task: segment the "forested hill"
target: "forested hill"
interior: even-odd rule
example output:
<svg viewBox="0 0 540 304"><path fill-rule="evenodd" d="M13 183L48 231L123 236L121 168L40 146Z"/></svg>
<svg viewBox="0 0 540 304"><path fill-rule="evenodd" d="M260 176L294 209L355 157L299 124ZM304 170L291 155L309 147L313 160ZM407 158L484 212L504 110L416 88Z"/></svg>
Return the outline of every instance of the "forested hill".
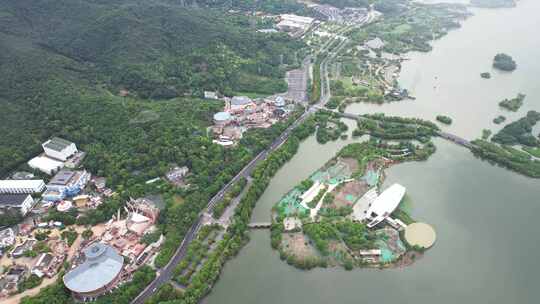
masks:
<svg viewBox="0 0 540 304"><path fill-rule="evenodd" d="M277 68L283 54L285 63L294 63L294 50L299 46L281 35L273 35L272 39L248 27L248 18L241 16L227 16L220 10L188 8L165 1L118 0L114 1L90 0L23 0L19 1L5 1L0 4L0 32L17 37L23 37L36 47L54 54L59 54L78 62L95 65L99 71L109 77L112 85L125 87L138 93L143 97L168 98L205 86L209 89L258 90L263 93L282 88L283 84L279 82L264 88L253 88L241 80L238 69L259 74L266 77L275 78L282 72Z"/></svg>
<svg viewBox="0 0 540 304"><path fill-rule="evenodd" d="M132 101L138 103L153 102L188 95L198 96L204 90L217 90L229 94L240 92L270 94L287 89L283 78L285 70L298 64L303 57L298 52L302 46L301 42L295 41L284 34L263 34L256 31L259 21L242 13L228 13L224 9L186 6L185 1L165 0L19 0L0 2L0 107L0 175L4 175L15 166L22 163L40 150L39 142L54 134L88 144L101 138L99 126L81 124L85 117L96 115L91 102L116 103L115 97L121 88L128 90ZM124 109L104 106L99 111L115 110L118 115L135 114Z"/></svg>

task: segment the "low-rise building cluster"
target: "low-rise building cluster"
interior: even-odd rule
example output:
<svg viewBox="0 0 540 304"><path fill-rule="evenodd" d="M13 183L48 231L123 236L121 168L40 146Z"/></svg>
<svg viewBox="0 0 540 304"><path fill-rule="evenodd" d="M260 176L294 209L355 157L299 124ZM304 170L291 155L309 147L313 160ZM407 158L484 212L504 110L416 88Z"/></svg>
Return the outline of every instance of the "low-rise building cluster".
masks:
<svg viewBox="0 0 540 304"><path fill-rule="evenodd" d="M46 218L51 214L66 213L66 218L77 215L69 211L76 209L80 210L97 208L109 197L115 195L112 189L107 187L106 178L93 176L80 165L85 153L78 150L74 143L55 137L42 144L43 153L29 161L28 165L34 172L19 171L11 175L10 179L0 180L0 212L5 226L0 228L0 298L19 293L29 285L25 281L40 282L41 278L54 278L67 260L74 268L67 272L72 276L84 278L83 284L94 281L97 276L103 276L107 272L94 272L94 276L79 266L88 261L85 265L93 266L91 245L96 243L112 247L107 252L115 252L121 257L119 281L128 278L132 272L150 259L156 251L160 243L147 244L142 241L144 234L154 230L159 210L146 200L132 200L126 204L126 219L120 219L120 212L108 223L85 228L92 231L92 237L82 237L83 227L74 226L66 230L63 222ZM72 289L74 295L80 299L90 299L102 293L98 287L89 297ZM182 168L170 174L171 179L183 179L188 172ZM104 270L109 269L108 260L100 258L96 252L96 261L104 260ZM5 224L12 222L20 222L9 227ZM40 179L41 173L51 176ZM80 269L76 275L70 273L76 269ZM5 220L16 216L16 221ZM114 281L107 286L116 286ZM71 285L65 284L69 289Z"/></svg>
<svg viewBox="0 0 540 304"><path fill-rule="evenodd" d="M215 143L225 146L231 146L240 139L245 131L251 128L267 128L285 117L292 109L294 105L288 104L282 96L278 96L274 98L254 99L244 96L235 96L231 98L224 98L225 102L225 107L223 111L215 114L213 118L214 120L213 132L216 137Z"/></svg>
<svg viewBox="0 0 540 304"><path fill-rule="evenodd" d="M59 235L52 235L41 241L39 241L30 234L16 233L11 227L0 231L0 246L2 251L2 255L0 260L4 273L0 278L0 298L5 297L18 292L19 284L33 275L38 278L52 278L57 275L66 258L69 247L64 240L61 239ZM32 228L39 229L37 227Z"/></svg>
<svg viewBox="0 0 540 304"><path fill-rule="evenodd" d="M159 209L150 201L146 199L131 199L124 208L126 214L124 218L119 210L110 221L105 224L105 228L101 234L95 236L81 244L81 248L72 260L72 267L63 278L64 284L72 293L75 299L83 301L92 300L116 287L120 283L131 278L133 272L146 263L154 256L163 241L162 235L156 242L148 244L143 241L143 235L155 231L155 224L159 215Z"/></svg>

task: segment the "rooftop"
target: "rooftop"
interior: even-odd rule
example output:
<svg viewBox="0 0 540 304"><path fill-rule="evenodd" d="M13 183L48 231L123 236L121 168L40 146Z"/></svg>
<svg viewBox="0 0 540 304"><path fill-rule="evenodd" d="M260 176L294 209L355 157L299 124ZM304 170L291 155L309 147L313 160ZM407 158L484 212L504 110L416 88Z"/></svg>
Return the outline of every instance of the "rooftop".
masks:
<svg viewBox="0 0 540 304"><path fill-rule="evenodd" d="M377 37L373 39L368 41L366 44L369 48L375 49L379 49L383 47L384 47L385 44L383 40L378 37Z"/></svg>
<svg viewBox="0 0 540 304"><path fill-rule="evenodd" d="M217 121L223 121L230 120L231 118L231 114L227 112L219 112L215 114L214 113L213 119Z"/></svg>
<svg viewBox="0 0 540 304"><path fill-rule="evenodd" d="M44 185L44 180L0 180L0 188L38 188L42 186L40 185Z"/></svg>
<svg viewBox="0 0 540 304"><path fill-rule="evenodd" d="M67 288L78 293L86 293L95 291L105 286L115 279L120 272L123 266L124 258L117 253L115 249L108 245L98 242L91 245L83 250L85 257L85 261L81 264L66 274L63 278L64 283Z"/></svg>
<svg viewBox="0 0 540 304"><path fill-rule="evenodd" d="M37 156L29 161L28 164L32 167L43 168L47 170L53 170L63 165L63 163L44 156Z"/></svg>
<svg viewBox="0 0 540 304"><path fill-rule="evenodd" d="M300 16L292 14L284 14L280 16L282 20L290 21L300 23L304 23L309 24L313 22L314 20L313 18L309 17Z"/></svg>
<svg viewBox="0 0 540 304"><path fill-rule="evenodd" d="M28 194L0 194L0 207L3 206L11 206L16 207L21 205L30 195Z"/></svg>
<svg viewBox="0 0 540 304"><path fill-rule="evenodd" d="M75 175L75 171L61 170L52 178L49 184L56 185L67 185L72 177Z"/></svg>
<svg viewBox="0 0 540 304"><path fill-rule="evenodd" d="M44 147L60 152L72 144L72 142L70 142L64 139L56 137L54 137L52 138L43 144Z"/></svg>
<svg viewBox="0 0 540 304"><path fill-rule="evenodd" d="M252 101L249 97L245 96L233 96L231 100L231 105L235 105L239 106L242 105L246 105L252 102Z"/></svg>

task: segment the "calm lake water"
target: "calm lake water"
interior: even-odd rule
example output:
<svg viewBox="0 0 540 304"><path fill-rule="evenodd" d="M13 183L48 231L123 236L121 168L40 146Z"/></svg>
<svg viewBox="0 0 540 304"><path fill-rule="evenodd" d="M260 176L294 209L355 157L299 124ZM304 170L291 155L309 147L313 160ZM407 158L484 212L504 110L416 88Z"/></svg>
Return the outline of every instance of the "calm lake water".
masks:
<svg viewBox="0 0 540 304"><path fill-rule="evenodd" d="M251 242L242 250L237 258L227 263L220 279L205 302L209 304L342 303L476 303L540 303L540 265L537 261L540 250L538 219L540 212L540 181L528 178L476 159L468 150L437 138L437 152L428 161L402 164L388 169L385 187L397 181L407 187L407 192L412 201L412 213L415 218L433 225L437 232L437 242L420 261L407 268L384 270L356 269L348 272L340 268L299 271L280 261L277 252L271 250L268 231L251 232ZM536 32L540 27L540 0L521 0L517 9L474 10L475 16L464 22L463 27L434 43L434 51L426 54L409 54L410 60L404 64L400 81L403 87L411 89L417 100L380 106L355 104L349 107L348 112L384 112L389 114L433 119L438 114L450 115L455 121L448 129L457 134L470 138L479 137L482 128L496 129L491 120L502 112L511 119L521 116L529 109L540 110L540 86L537 78L540 73L540 36ZM351 140L319 145L312 136L302 143L299 153L279 171L258 203L253 216L253 221L268 221L271 207L295 184L308 176ZM491 70L491 61L496 52L508 52L518 62L518 69L512 73L502 73ZM497 108L499 99L515 96L519 91L527 94L524 107L516 114L510 115ZM492 71L492 79L483 81L478 74L485 71Z"/></svg>

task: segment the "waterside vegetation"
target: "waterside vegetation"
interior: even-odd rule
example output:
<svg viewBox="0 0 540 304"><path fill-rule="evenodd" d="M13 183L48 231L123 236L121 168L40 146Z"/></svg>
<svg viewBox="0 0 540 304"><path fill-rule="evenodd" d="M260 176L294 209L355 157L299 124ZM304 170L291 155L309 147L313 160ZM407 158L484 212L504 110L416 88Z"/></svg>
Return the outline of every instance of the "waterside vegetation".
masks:
<svg viewBox="0 0 540 304"><path fill-rule="evenodd" d="M510 111L517 112L521 107L526 96L525 94L519 93L515 98L509 99L505 99L500 102L499 101L499 106L505 109Z"/></svg>

